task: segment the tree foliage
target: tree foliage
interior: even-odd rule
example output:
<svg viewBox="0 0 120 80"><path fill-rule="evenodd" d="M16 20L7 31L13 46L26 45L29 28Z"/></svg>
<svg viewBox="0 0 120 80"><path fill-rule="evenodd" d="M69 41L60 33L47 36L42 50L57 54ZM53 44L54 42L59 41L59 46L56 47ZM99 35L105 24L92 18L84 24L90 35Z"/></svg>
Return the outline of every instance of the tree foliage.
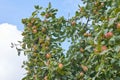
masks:
<svg viewBox="0 0 120 80"><path fill-rule="evenodd" d="M63 16L61 17L57 17L56 15L58 10L53 8L52 7L50 3L49 4L47 8L43 8L39 6L35 6L35 10L32 14L32 16L28 18L22 19L22 23L25 25L24 30L22 34L24 37L22 43L22 49L24 53L28 58L28 60L23 62L23 66L26 70L27 71L26 76L22 79L25 80L119 80L120 78L120 24L120 0L82 0L84 4L84 6L79 5L79 9L78 9L73 17L69 19L64 18ZM61 46L63 42L68 41L70 41L67 43L70 43L68 51L64 52L65 49Z"/></svg>

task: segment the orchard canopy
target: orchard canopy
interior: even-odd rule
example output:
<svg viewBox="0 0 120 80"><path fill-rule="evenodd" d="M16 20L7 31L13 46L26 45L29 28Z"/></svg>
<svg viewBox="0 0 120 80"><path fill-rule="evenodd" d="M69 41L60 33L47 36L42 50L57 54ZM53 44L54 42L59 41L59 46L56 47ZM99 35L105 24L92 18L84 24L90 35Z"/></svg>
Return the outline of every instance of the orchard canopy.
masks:
<svg viewBox="0 0 120 80"><path fill-rule="evenodd" d="M120 0L82 0L84 6L78 5L78 9L75 13L75 16L72 17L68 19L63 16L61 17L57 17L56 15L58 10L54 8L53 9L50 3L49 3L47 8L44 8L39 6L35 6L35 10L29 18L26 18L22 19L22 23L24 24L23 39L21 42L22 49L24 53L28 58L28 60L23 62L23 66L26 70L27 71L25 76L22 80L120 80ZM69 48L66 52L66 49L62 47L63 43L64 41L65 42L64 44L68 44Z"/></svg>

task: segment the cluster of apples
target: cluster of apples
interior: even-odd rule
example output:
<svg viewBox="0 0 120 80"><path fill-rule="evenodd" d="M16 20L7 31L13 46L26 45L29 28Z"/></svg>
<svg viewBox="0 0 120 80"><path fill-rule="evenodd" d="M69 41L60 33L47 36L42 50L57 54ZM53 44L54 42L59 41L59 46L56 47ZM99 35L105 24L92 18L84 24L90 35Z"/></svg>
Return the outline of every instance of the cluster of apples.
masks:
<svg viewBox="0 0 120 80"><path fill-rule="evenodd" d="M98 10L100 10L103 6L104 8L105 3L104 5L104 2L100 2L96 1L94 4L95 8L93 9L93 13L96 14L98 14Z"/></svg>
<svg viewBox="0 0 120 80"><path fill-rule="evenodd" d="M80 72L80 77L83 77L85 72L86 72L88 71L88 67L84 65L80 65L83 71Z"/></svg>

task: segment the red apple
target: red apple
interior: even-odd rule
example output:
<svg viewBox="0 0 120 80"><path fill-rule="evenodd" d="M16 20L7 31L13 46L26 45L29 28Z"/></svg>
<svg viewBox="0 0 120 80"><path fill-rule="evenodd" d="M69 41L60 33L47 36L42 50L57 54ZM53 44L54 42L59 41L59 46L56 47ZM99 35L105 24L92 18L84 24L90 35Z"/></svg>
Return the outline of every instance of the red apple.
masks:
<svg viewBox="0 0 120 80"><path fill-rule="evenodd" d="M106 39L107 38L111 38L113 35L113 33L111 32L109 32L105 34Z"/></svg>
<svg viewBox="0 0 120 80"><path fill-rule="evenodd" d="M46 56L47 59L51 58L51 54L49 53L47 53Z"/></svg>
<svg viewBox="0 0 120 80"><path fill-rule="evenodd" d="M59 69L62 69L63 68L63 64L61 63L58 64Z"/></svg>
<svg viewBox="0 0 120 80"><path fill-rule="evenodd" d="M101 50L103 51L108 49L107 48L106 46L102 46Z"/></svg>

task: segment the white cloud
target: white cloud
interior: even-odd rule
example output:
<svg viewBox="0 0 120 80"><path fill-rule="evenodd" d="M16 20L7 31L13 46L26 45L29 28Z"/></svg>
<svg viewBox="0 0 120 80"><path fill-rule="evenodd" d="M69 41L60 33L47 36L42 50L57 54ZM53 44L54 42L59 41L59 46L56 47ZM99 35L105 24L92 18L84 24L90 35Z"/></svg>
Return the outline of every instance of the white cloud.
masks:
<svg viewBox="0 0 120 80"><path fill-rule="evenodd" d="M18 57L17 52L15 48L11 48L10 45L11 47L11 42L15 42L15 44L18 40L22 40L21 31L17 30L17 27L13 25L6 23L2 23L4 24L0 24L0 80L21 80L22 78L23 77L24 77L25 70L21 68L21 66L24 59L25 61L25 57L23 55L19 56Z"/></svg>

